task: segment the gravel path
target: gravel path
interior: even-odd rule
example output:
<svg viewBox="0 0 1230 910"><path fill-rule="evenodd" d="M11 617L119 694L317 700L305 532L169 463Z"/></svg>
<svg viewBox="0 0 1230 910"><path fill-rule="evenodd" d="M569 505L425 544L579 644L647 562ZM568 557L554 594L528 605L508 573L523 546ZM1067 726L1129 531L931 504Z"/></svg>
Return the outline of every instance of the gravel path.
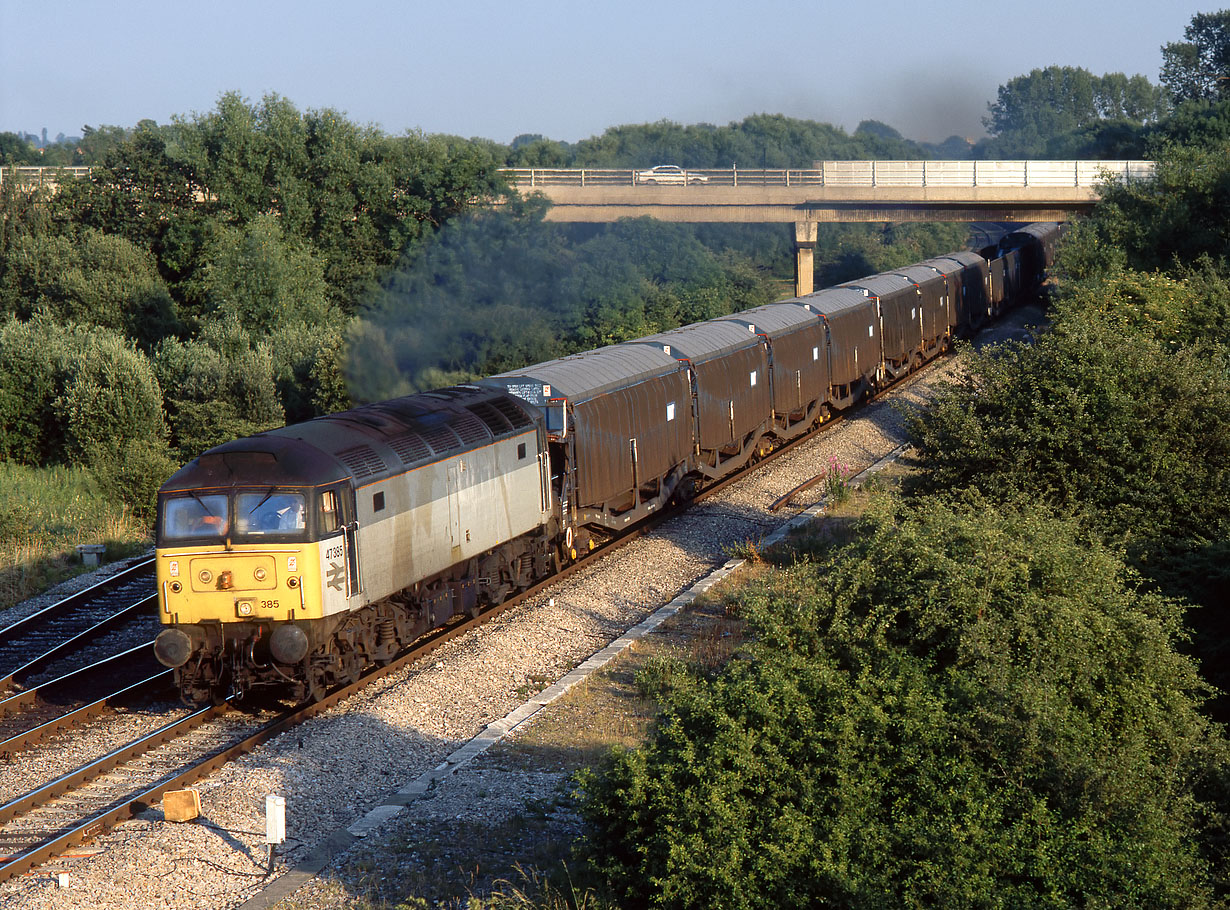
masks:
<svg viewBox="0 0 1230 910"><path fill-rule="evenodd" d="M27 908L236 908L338 830L350 826L393 791L439 765L448 754L674 597L676 593L727 560L731 547L762 536L799 510L770 514L770 503L817 472L834 456L859 471L902 443L904 418L895 404L924 401L937 381L951 375L959 362L951 359L771 465L541 595L437 650L423 664L386 678L355 698L225 767L200 784L203 818L192 824L167 823L156 806L100 838L77 856L56 860L27 877L0 885L0 905ZM527 802L554 825L552 837L568 837L576 823L565 807L552 808L566 772L554 764L527 768L494 749L439 783L428 796L366 839L328 873L304 886L286 905L317 910L350 906L355 895L376 894L387 864L422 861L400 847L438 826L486 830L525 815ZM271 877L265 870L264 804L270 792L286 797L288 838ZM995 331L998 337L1041 319L1037 309L1016 312ZM0 765L6 778L15 769Z"/></svg>

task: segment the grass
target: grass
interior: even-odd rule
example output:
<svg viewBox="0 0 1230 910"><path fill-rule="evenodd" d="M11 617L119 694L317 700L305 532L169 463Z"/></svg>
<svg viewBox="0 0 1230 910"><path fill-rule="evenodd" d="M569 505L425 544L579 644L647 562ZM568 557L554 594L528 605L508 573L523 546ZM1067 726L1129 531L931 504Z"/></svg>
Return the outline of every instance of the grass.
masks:
<svg viewBox="0 0 1230 910"><path fill-rule="evenodd" d="M144 552L152 543L149 528L131 514L127 507L105 500L86 471L64 467L34 468L0 462L0 608L6 608L86 570L75 549L78 544L105 544L104 560L111 561Z"/></svg>

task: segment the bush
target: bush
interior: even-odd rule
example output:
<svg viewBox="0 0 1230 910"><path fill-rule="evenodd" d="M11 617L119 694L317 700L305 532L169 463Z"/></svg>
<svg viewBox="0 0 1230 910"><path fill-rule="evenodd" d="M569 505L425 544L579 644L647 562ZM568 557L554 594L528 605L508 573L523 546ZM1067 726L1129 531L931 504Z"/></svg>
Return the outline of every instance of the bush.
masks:
<svg viewBox="0 0 1230 910"><path fill-rule="evenodd" d="M6 458L25 464L63 463L89 467L97 457L109 457L129 440L159 440L165 438L161 391L148 359L114 331L72 325L60 326L42 315L26 323L12 319L0 329L0 450Z"/></svg>
<svg viewBox="0 0 1230 910"><path fill-rule="evenodd" d="M53 406L54 413L63 427L67 456L71 463L87 467L110 459L130 441L162 442L166 435L162 414L162 392L149 360L117 335L77 330L72 339L75 347L66 366L62 389Z"/></svg>
<svg viewBox="0 0 1230 910"><path fill-rule="evenodd" d="M1031 506L996 508L977 498L956 506L932 500L882 510L852 545L764 576L735 597L756 636L746 655L712 683L695 679L666 697L661 721L646 748L616 753L602 773L582 778L591 860L627 906L766 908L831 906L1200 907L1214 903L1205 849L1214 844L1197 791L1224 778L1225 743L1198 710L1205 691L1190 661L1174 651L1182 613L1176 603L1143 593L1116 554L1087 539L1073 522L1048 518Z"/></svg>
<svg viewBox="0 0 1230 910"><path fill-rule="evenodd" d="M172 458L171 451L165 441L160 439L128 439L114 452L95 459L92 466L92 473L99 489L108 500L126 505L135 517L152 527L156 517L156 501L158 489L179 468L179 462Z"/></svg>
<svg viewBox="0 0 1230 910"><path fill-rule="evenodd" d="M284 424L285 416L278 398L272 353L266 344L252 346L250 337L233 316L207 325L200 338L186 342L168 339L159 344L155 357L155 370L166 392L165 402L173 445L183 459L191 459L212 446Z"/></svg>
<svg viewBox="0 0 1230 910"><path fill-rule="evenodd" d="M1021 493L1088 514L1107 536L1130 542L1133 553L1142 556L1174 539L1225 537L1230 509L1230 379L1217 361L1190 347L1179 347L1127 328L1112 306L1107 314L1087 312L1062 318L1032 345L1009 346L975 356L964 379L939 396L930 408L911 420L911 437L924 461L918 487L933 491L974 487L994 498ZM1134 319L1146 318L1147 310L1133 307Z"/></svg>

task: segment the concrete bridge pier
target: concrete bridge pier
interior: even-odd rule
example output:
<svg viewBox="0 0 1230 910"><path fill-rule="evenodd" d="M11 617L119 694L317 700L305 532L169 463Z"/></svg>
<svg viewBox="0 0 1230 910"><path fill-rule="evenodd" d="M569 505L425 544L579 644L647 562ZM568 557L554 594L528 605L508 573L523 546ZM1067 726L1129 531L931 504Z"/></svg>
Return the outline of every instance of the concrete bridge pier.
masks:
<svg viewBox="0 0 1230 910"><path fill-rule="evenodd" d="M814 292L814 252L818 239L818 223L814 221L797 222L794 223L796 251L796 267L795 296L802 296Z"/></svg>

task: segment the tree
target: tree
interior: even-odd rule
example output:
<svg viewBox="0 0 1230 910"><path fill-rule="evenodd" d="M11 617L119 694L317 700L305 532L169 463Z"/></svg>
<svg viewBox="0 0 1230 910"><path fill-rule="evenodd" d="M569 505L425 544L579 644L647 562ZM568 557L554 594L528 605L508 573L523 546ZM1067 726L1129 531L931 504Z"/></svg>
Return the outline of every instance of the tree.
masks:
<svg viewBox="0 0 1230 910"><path fill-rule="evenodd" d="M1171 267L1177 262L1191 265L1206 255L1215 261L1230 257L1230 227L1223 215L1230 203L1230 163L1222 148L1193 146L1161 148L1156 156L1153 180L1143 181L1114 181L1102 190L1102 200L1085 224L1089 240L1109 249L1121 250L1126 264L1140 271Z"/></svg>
<svg viewBox="0 0 1230 910"><path fill-rule="evenodd" d="M990 115L982 120L994 139L983 148L984 155L1044 157L1050 153L1050 144L1071 142L1064 137L1099 126L1102 121L1120 122L1138 126L1155 121L1165 110L1164 100L1160 91L1140 75L1128 77L1121 73L1111 73L1098 77L1081 67L1050 66L1013 79L999 87L996 101L988 106Z"/></svg>
<svg viewBox="0 0 1230 910"><path fill-rule="evenodd" d="M28 319L36 313L46 313L61 323L75 323L101 326L121 332L148 350L162 337L179 329L176 307L150 253L122 237L105 234L90 227L73 236L42 233L27 234L13 240L0 268L0 312Z"/></svg>
<svg viewBox="0 0 1230 910"><path fill-rule="evenodd" d="M1145 278L1105 284L1090 297L1121 296L1121 302L1100 305L1110 313L1060 314L1051 330L1028 345L1013 345L974 357L968 374L911 421L911 436L923 460L919 483L926 490L976 488L995 500L1025 494L1059 508L1086 513L1107 538L1127 543L1136 559L1157 556L1174 541L1222 538L1230 531L1230 376L1204 353L1130 328L1134 319L1152 320L1171 306L1159 298L1183 289Z"/></svg>
<svg viewBox="0 0 1230 910"><path fill-rule="evenodd" d="M184 460L194 458L209 447L285 424L285 415L278 397L273 355L267 343L253 344L250 336L233 315L206 324L199 338L185 342L166 338L159 346L154 357L154 368L165 391L165 404L173 445Z"/></svg>
<svg viewBox="0 0 1230 910"><path fill-rule="evenodd" d="M1215 904L1209 859L1217 846L1202 788L1224 781L1225 741L1198 709L1207 692L1190 660L1178 654L1180 605L1143 591L1116 553L1089 539L1076 522L1050 516L1033 504L992 504L976 497L955 503L932 499L885 505L852 534L849 543L768 572L734 595L728 607L748 619L750 643L717 678L687 677L662 695L662 714L645 748L616 753L602 773L583 777L583 812L590 825L587 855L627 906L736 908L956 906L971 907L1206 907Z"/></svg>
<svg viewBox="0 0 1230 910"><path fill-rule="evenodd" d="M26 322L11 318L0 329L0 456L28 464L66 463L88 468L110 460L132 440L156 446L166 438L162 414L162 392L148 359L117 332L92 326L62 325L44 313Z"/></svg>
<svg viewBox="0 0 1230 910"><path fill-rule="evenodd" d="M205 263L201 270L201 288L211 315L226 314L233 316L247 331L258 337L268 335L283 325L325 326L337 319L329 299L323 264L305 242L286 237L276 216L263 214L256 216L241 228L220 227L204 249Z"/></svg>
<svg viewBox="0 0 1230 910"><path fill-rule="evenodd" d="M153 250L169 226L181 217L195 217L198 200L205 192L192 170L174 155L166 135L172 131L160 129L149 121L131 135L108 146L100 163L94 165L89 180L66 182L53 199L53 212L62 221L94 228L104 233L121 235L133 243Z"/></svg>
<svg viewBox="0 0 1230 910"><path fill-rule="evenodd" d="M22 137L15 133L9 132L0 132L0 166L34 165L39 163L38 151L33 147Z"/></svg>
<svg viewBox="0 0 1230 910"><path fill-rule="evenodd" d="M1184 41L1166 43L1162 48L1163 61L1161 80L1176 104L1191 100L1214 100L1230 96L1230 10L1222 10L1215 13L1199 13L1193 16L1190 23L1184 30Z"/></svg>
<svg viewBox="0 0 1230 910"><path fill-rule="evenodd" d="M505 192L495 147L441 136L408 135L396 138L352 123L332 109L298 111L287 99L270 94L255 106L234 92L221 96L216 111L192 120L176 120L179 153L192 173L200 176L210 213L240 228L262 214L277 217L287 238L310 243L325 265L325 276L333 302L350 313L359 296L387 272L409 245L419 242L447 220Z"/></svg>
<svg viewBox="0 0 1230 910"><path fill-rule="evenodd" d="M1098 113L1095 101L1094 76L1083 68L1051 66L1044 69L1034 69L1027 75L1016 77L998 88L997 101L988 105L989 115L982 120L989 132L1003 142L1012 144L1018 154L1024 156L1040 156L1044 151L1047 140L1057 135L1072 131L1097 119Z"/></svg>

